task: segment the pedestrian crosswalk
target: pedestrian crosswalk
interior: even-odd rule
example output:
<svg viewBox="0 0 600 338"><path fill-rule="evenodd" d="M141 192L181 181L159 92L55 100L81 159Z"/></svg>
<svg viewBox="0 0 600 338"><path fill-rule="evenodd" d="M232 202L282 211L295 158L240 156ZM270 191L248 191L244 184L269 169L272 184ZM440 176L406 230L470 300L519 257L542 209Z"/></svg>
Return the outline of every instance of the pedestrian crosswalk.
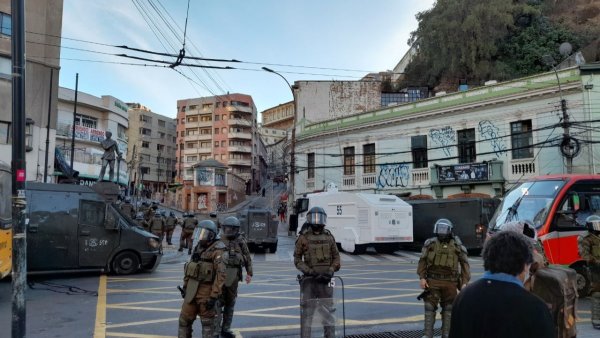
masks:
<svg viewBox="0 0 600 338"><path fill-rule="evenodd" d="M369 263L399 263L416 264L420 258L417 252L398 251L392 254L385 254L367 253L359 255L353 255L345 253L340 253L340 258L342 262L349 262L358 263L362 262ZM273 253L265 253L259 252L251 254L253 262L293 262L293 251L282 251L284 250ZM473 264L482 263L481 257L475 256L469 257L469 262Z"/></svg>

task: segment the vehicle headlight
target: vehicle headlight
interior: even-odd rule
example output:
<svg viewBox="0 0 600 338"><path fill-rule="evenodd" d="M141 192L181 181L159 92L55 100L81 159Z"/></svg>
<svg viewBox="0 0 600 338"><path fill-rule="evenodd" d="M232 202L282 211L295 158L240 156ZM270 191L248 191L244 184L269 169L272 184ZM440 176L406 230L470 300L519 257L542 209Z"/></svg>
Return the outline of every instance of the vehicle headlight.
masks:
<svg viewBox="0 0 600 338"><path fill-rule="evenodd" d="M154 238L149 238L148 241L149 246L154 249L158 249L160 246L160 244L158 240Z"/></svg>

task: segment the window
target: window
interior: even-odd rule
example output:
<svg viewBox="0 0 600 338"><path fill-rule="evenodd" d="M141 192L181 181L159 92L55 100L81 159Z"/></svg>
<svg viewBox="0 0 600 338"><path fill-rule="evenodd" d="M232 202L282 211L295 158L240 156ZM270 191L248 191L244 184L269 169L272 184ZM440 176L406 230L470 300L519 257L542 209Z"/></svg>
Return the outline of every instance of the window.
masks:
<svg viewBox="0 0 600 338"><path fill-rule="evenodd" d="M184 124L185 124L185 118L181 118L181 122L179 123Z"/></svg>
<svg viewBox="0 0 600 338"><path fill-rule="evenodd" d="M90 128L97 129L97 118L84 115L77 114L75 120L75 124L78 125Z"/></svg>
<svg viewBox="0 0 600 338"><path fill-rule="evenodd" d="M366 173L375 173L375 144L371 143L372 144L367 144L363 145L363 172Z"/></svg>
<svg viewBox="0 0 600 338"><path fill-rule="evenodd" d="M458 142L457 146L458 150L459 163L472 163L476 161L475 135L475 129L471 128L457 131Z"/></svg>
<svg viewBox="0 0 600 338"><path fill-rule="evenodd" d="M226 145L226 141L221 141L221 147L225 147Z"/></svg>
<svg viewBox="0 0 600 338"><path fill-rule="evenodd" d="M202 106L203 109L208 109L212 108L212 103L204 103Z"/></svg>
<svg viewBox="0 0 600 338"><path fill-rule="evenodd" d="M140 128L140 134L144 135L151 136L151 130L146 128Z"/></svg>
<svg viewBox="0 0 600 338"><path fill-rule="evenodd" d="M344 150L344 175L354 175L355 173L355 166L354 168L355 160L355 155L354 147L345 147Z"/></svg>
<svg viewBox="0 0 600 338"><path fill-rule="evenodd" d="M11 28L12 26L11 20L11 16L8 14L0 12L0 34L5 35L11 36L12 34Z"/></svg>
<svg viewBox="0 0 600 338"><path fill-rule="evenodd" d="M224 106L222 107L226 107L227 105L227 101L223 101L222 105Z"/></svg>
<svg viewBox="0 0 600 338"><path fill-rule="evenodd" d="M212 143L208 142L201 142L200 145L201 148L205 148L206 150L206 148L210 149L211 146L209 145Z"/></svg>
<svg viewBox="0 0 600 338"><path fill-rule="evenodd" d="M149 148L149 142L145 141L142 141L142 148Z"/></svg>
<svg viewBox="0 0 600 338"><path fill-rule="evenodd" d="M157 151L162 152L164 151L165 147L164 145L158 144L157 145Z"/></svg>
<svg viewBox="0 0 600 338"><path fill-rule="evenodd" d="M200 130L202 135L210 135L211 133L211 129L202 129Z"/></svg>
<svg viewBox="0 0 600 338"><path fill-rule="evenodd" d="M227 133L227 128L223 127L225 128L222 128L222 133L225 134Z"/></svg>
<svg viewBox="0 0 600 338"><path fill-rule="evenodd" d="M187 108L190 110L197 109L197 105L191 105Z"/></svg>
<svg viewBox="0 0 600 338"><path fill-rule="evenodd" d="M238 106L249 107L249 103L245 102L237 101L231 101L231 105L234 106Z"/></svg>
<svg viewBox="0 0 600 338"><path fill-rule="evenodd" d="M197 160L197 156L187 156L187 159L186 157L187 162L196 162Z"/></svg>
<svg viewBox="0 0 600 338"><path fill-rule="evenodd" d="M166 126L166 122L164 120L160 120L159 118L158 122L158 126L160 127L164 127Z"/></svg>
<svg viewBox="0 0 600 338"><path fill-rule="evenodd" d="M124 126L120 124L118 124L117 129L117 135L118 139L125 140L127 140L128 139L127 134L127 128Z"/></svg>
<svg viewBox="0 0 600 338"><path fill-rule="evenodd" d="M417 169L420 168L427 168L428 164L427 138L426 135L420 135L416 136L411 136L411 150L412 154L413 168Z"/></svg>
<svg viewBox="0 0 600 338"><path fill-rule="evenodd" d="M100 227L103 227L104 221L105 203L101 202L83 200L80 202L79 215L79 223L85 225Z"/></svg>
<svg viewBox="0 0 600 338"><path fill-rule="evenodd" d="M219 141L215 141L214 143L214 147L219 147L220 142Z"/></svg>
<svg viewBox="0 0 600 338"><path fill-rule="evenodd" d="M10 142L10 138L11 124L8 122L0 121L0 144L9 144Z"/></svg>
<svg viewBox="0 0 600 338"><path fill-rule="evenodd" d="M152 122L152 118L148 116L142 114L141 116L140 114L140 121L143 122L150 123Z"/></svg>
<svg viewBox="0 0 600 338"><path fill-rule="evenodd" d="M525 120L511 123L511 136L512 154L512 158L514 159L533 158L533 150L532 143L533 145L532 128L532 120Z"/></svg>
<svg viewBox="0 0 600 338"><path fill-rule="evenodd" d="M11 59L7 57L0 56L0 77L5 77L3 78L11 79Z"/></svg>
<svg viewBox="0 0 600 338"><path fill-rule="evenodd" d="M219 128L215 128L214 130L214 134L219 134Z"/></svg>
<svg viewBox="0 0 600 338"><path fill-rule="evenodd" d="M164 139L165 139L166 134L162 132L159 132L159 138Z"/></svg>
<svg viewBox="0 0 600 338"><path fill-rule="evenodd" d="M216 102L216 106L214 107L219 108L220 106L220 102Z"/></svg>
<svg viewBox="0 0 600 338"><path fill-rule="evenodd" d="M215 115L214 120L215 121L219 121L220 119L220 115Z"/></svg>
<svg viewBox="0 0 600 338"><path fill-rule="evenodd" d="M310 153L306 155L308 156L307 157L308 175L307 179L314 179L315 173L315 153Z"/></svg>
<svg viewBox="0 0 600 338"><path fill-rule="evenodd" d="M197 122L197 117L195 116L191 117L189 117L187 118L187 122Z"/></svg>
<svg viewBox="0 0 600 338"><path fill-rule="evenodd" d="M189 142L186 144L186 148L189 149L197 148L196 147L197 143L195 142Z"/></svg>

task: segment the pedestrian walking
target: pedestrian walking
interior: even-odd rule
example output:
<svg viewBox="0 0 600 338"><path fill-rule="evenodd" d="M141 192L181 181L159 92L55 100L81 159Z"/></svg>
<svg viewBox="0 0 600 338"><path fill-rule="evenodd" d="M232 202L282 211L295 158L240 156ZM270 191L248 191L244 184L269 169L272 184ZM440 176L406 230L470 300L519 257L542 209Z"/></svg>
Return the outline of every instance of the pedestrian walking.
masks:
<svg viewBox="0 0 600 338"><path fill-rule="evenodd" d="M195 229L198 224L198 222L195 218L193 213L184 213L184 218L182 225L182 229L180 239L180 246L178 252L182 252L184 247L188 249L188 255L191 255L192 251L193 241L193 234Z"/></svg>
<svg viewBox="0 0 600 338"><path fill-rule="evenodd" d="M165 224L165 231L164 235L166 236L167 243L168 245L172 245L172 235L176 226L179 222L179 221L176 217L174 212L172 211L171 211L166 219Z"/></svg>
<svg viewBox="0 0 600 338"><path fill-rule="evenodd" d="M450 331L452 304L460 289L470 281L470 268L466 250L458 236L453 234L453 225L451 221L442 218L435 222L433 232L435 237L429 238L424 244L418 264L417 273L420 279L420 287L425 291L423 296L424 302L424 337L432 338L438 303L441 307L442 321L442 337L447 338Z"/></svg>
<svg viewBox="0 0 600 338"><path fill-rule="evenodd" d="M238 293L238 283L243 279L242 270L243 267L246 272L245 282L249 284L253 276L252 261L250 253L246 242L240 233L240 222L236 217L231 216L224 219L222 223L222 240L225 246L225 251L223 255L226 271L226 276L220 306L222 306L222 320L220 334L226 338L234 338L235 336L231 329L235 304Z"/></svg>
<svg viewBox="0 0 600 338"><path fill-rule="evenodd" d="M325 230L327 215L322 207L312 207L306 215L306 222L310 225L310 229L300 235L296 241L294 255L294 264L304 275L300 278L301 294L301 338L310 338L313 318L315 310L315 300L323 300L319 304L324 307L331 317L334 310L333 303L333 287L331 280L335 272L339 271L341 266L339 254L334 237L329 231ZM335 338L335 321L327 317L323 318L324 334L325 338Z"/></svg>
<svg viewBox="0 0 600 338"><path fill-rule="evenodd" d="M586 263L588 268L591 281L591 296L592 300L591 315L592 326L596 329L600 329L600 217L596 215L591 215L586 220L586 226L588 230L588 234L584 236L580 236L578 240L578 246L579 254Z"/></svg>
<svg viewBox="0 0 600 338"><path fill-rule="evenodd" d="M493 235L484 245L482 253L485 271L482 278L466 286L455 299L452 311L450 333L450 338L532 338L556 338L552 317L547 305L538 297L524 289L523 284L529 272L530 265L534 262L533 257L533 247L530 240L523 235L512 231L502 231Z"/></svg>
<svg viewBox="0 0 600 338"><path fill-rule="evenodd" d="M199 242L189 263L185 263L182 295L184 299L180 313L178 334L178 338L192 338L192 325L198 315L201 321L203 338L214 338L214 329L216 313L215 305L221 295L226 276L223 256L225 245L217 237L217 229L215 223L210 220L205 220L199 223Z"/></svg>

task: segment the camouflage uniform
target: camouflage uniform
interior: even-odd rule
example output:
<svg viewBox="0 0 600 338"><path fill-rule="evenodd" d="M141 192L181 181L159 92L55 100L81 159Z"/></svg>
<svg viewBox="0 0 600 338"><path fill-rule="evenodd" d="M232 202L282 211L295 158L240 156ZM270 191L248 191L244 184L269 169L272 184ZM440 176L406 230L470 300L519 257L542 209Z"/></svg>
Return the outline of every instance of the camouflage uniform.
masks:
<svg viewBox="0 0 600 338"><path fill-rule="evenodd" d="M429 286L429 293L424 297L425 315L425 328L424 337L433 338L433 328L435 321L435 315L438 303L442 306L442 337L448 337L450 329L450 319L452 304L457 295L457 291L470 280L470 267L468 261L466 248L462 244L460 240L456 235L445 242L435 237L429 239L425 242L420 259L418 264L417 273L420 279L426 279Z"/></svg>
<svg viewBox="0 0 600 338"><path fill-rule="evenodd" d="M578 243L579 254L587 263L589 268L591 280L592 314L591 313L593 327L600 330L600 234L590 232L585 236L579 236Z"/></svg>
<svg viewBox="0 0 600 338"><path fill-rule="evenodd" d="M177 218L171 215L166 219L165 232L167 243L167 244L172 245L172 235L174 231L175 227L179 222Z"/></svg>
<svg viewBox="0 0 600 338"><path fill-rule="evenodd" d="M215 307L215 300L220 297L226 276L224 263L222 258L225 246L221 241L217 240L205 249L197 246L192 260L184 266L185 275L184 278L184 285L185 295L179 319L179 327L178 338L192 338L192 327L197 315L200 316L202 327L202 338L213 338L214 331Z"/></svg>
<svg viewBox="0 0 600 338"><path fill-rule="evenodd" d="M192 250L193 242L193 234L198 222L194 217L186 217L182 224L182 229L181 234L179 251L183 251L184 245L188 250L188 254L191 254Z"/></svg>
<svg viewBox="0 0 600 338"><path fill-rule="evenodd" d="M156 213L153 218L149 221L150 227L150 232L155 235L159 237L159 240L162 245L163 233L165 226L165 222L163 218L160 214Z"/></svg>
<svg viewBox="0 0 600 338"><path fill-rule="evenodd" d="M328 281L316 277L325 273L331 276L341 268L339 252L334 237L328 230L324 229L317 234L310 228L300 235L295 243L294 260L295 267L302 272L304 276L301 282L301 307L302 309L301 338L307 338L311 337L312 318L315 310L310 301L316 299L329 299L333 298L333 288L328 285ZM329 323L324 328L324 333L326 338L335 337L335 327ZM333 302L323 302L333 312Z"/></svg>
<svg viewBox="0 0 600 338"><path fill-rule="evenodd" d="M226 278L221 301L223 308L223 319L221 329L222 332L230 332L234 311L235 304L238 293L238 285L242 278L242 267L244 267L248 276L253 276L252 262L250 253L246 242L242 236L238 234L235 238L229 239L225 236L221 239L226 247L223 258L226 268Z"/></svg>

